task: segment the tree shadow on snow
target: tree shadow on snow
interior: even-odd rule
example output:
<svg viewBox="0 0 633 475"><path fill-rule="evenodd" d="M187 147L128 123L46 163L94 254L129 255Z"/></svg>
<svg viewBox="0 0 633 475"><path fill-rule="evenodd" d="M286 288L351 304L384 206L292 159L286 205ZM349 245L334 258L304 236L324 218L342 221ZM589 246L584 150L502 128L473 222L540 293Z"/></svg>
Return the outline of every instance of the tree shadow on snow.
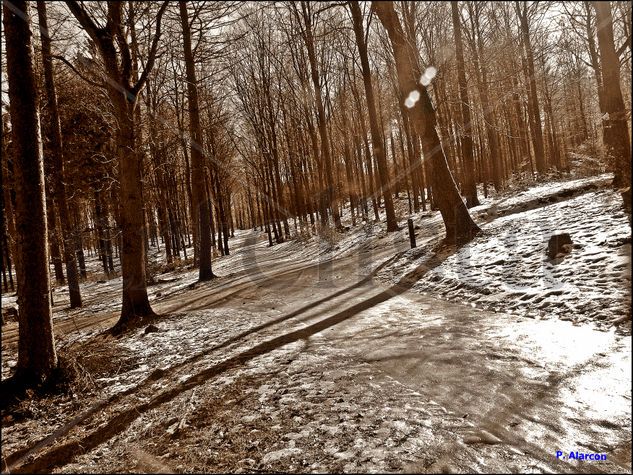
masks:
<svg viewBox="0 0 633 475"><path fill-rule="evenodd" d="M97 404L84 413L79 415L46 438L32 446L15 452L3 460L2 470L17 473L27 473L47 471L64 465L77 456L88 452L126 429L141 415L174 399L184 392L206 383L212 378L248 362L253 359L286 345L301 340L306 340L313 335L332 327L352 317L411 289L418 280L431 270L438 266L457 249L453 246L438 245L428 259L406 274L395 284L360 302L350 306L330 316L301 329L295 330L270 339L199 372L183 381L179 384L158 394L147 402L132 406L113 416L110 420L82 438L62 444L22 465L18 465L28 457L69 432L74 427L94 414L128 395L136 392L160 379L165 379L183 366L194 362L249 335L287 320L319 305L344 294L367 283L384 267L399 258L402 253L397 254L380 265L367 276L356 283L272 321L251 328L164 371L155 371L144 381L138 385Z"/></svg>

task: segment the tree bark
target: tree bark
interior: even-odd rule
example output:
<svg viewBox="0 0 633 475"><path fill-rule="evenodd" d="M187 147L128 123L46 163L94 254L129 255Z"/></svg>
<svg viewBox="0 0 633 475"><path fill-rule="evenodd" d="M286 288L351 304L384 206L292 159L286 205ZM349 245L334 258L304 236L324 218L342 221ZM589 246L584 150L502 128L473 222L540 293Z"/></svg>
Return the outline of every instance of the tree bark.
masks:
<svg viewBox="0 0 633 475"><path fill-rule="evenodd" d="M203 152L202 132L200 124L197 83L191 40L191 35L186 1L179 2L181 23L183 32L184 51L187 79L188 109L189 115L191 170L192 176L191 180L192 196L192 217L193 225L197 231L199 244L199 281L206 281L215 277L212 271L211 252L211 236L209 210L209 203L206 196L205 183L205 162Z"/></svg>
<svg viewBox="0 0 633 475"><path fill-rule="evenodd" d="M393 232L399 229L395 215L390 183L387 163L382 139L380 135L373 88L365 38L362 15L358 1L350 1L348 4L351 12L355 36L361 62L365 92L369 115L370 129L372 141L372 150L376 157L378 172L380 183L380 192L384 199L387 224L387 232Z"/></svg>
<svg viewBox="0 0 633 475"><path fill-rule="evenodd" d="M121 316L115 330L123 329L138 317L153 316L154 313L149 303L147 291L145 261L144 228L145 224L141 189L142 183L142 160L136 149L133 105L128 102L121 94L117 94L115 105L116 114L119 124L117 151L119 159L119 168L120 192L122 197L120 222L121 228L121 265L123 281L123 299Z"/></svg>
<svg viewBox="0 0 633 475"><path fill-rule="evenodd" d="M15 375L16 380L34 384L46 379L57 365L57 359L54 343L51 306L49 296L50 277L48 263L46 211L42 147L37 100L38 96L33 68L33 51L30 28L29 1L15 1L3 3L3 17L6 46L7 70L12 130L15 145L16 211L16 222L18 241L17 248L21 265L17 268L19 318L18 361Z"/></svg>

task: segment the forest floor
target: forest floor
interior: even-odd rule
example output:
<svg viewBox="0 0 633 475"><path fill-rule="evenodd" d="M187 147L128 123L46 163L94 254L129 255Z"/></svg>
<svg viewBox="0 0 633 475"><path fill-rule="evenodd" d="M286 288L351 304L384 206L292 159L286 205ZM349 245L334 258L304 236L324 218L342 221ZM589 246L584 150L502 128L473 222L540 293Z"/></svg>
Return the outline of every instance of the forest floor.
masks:
<svg viewBox="0 0 633 475"><path fill-rule="evenodd" d="M619 196L608 188L609 175L556 182L486 199L472 212L483 233L459 250L439 245L443 226L437 212L416 213L418 248L409 250L406 228L387 235L382 224L359 224L342 233L330 233L268 247L265 233L240 230L232 240L232 254L214 261L217 280L196 284L196 271L162 273L150 288L150 300L162 317L152 322L160 331L145 334L144 327L116 338L102 332L117 321L121 278L103 281L96 275L82 286L86 308L69 311L65 286L55 287L54 322L58 349L80 374L70 393L29 398L2 414L2 471L100 472L515 472L631 472L631 369L630 274L631 230L618 202ZM544 256L548 237L556 229L570 232L577 246L568 255L551 261ZM17 324L10 321L2 330L2 376L7 377L16 360ZM555 451L606 453L607 461L558 459ZM151 259L161 259L161 252L152 248ZM401 219L406 202L397 203ZM3 296L3 307L15 299Z"/></svg>

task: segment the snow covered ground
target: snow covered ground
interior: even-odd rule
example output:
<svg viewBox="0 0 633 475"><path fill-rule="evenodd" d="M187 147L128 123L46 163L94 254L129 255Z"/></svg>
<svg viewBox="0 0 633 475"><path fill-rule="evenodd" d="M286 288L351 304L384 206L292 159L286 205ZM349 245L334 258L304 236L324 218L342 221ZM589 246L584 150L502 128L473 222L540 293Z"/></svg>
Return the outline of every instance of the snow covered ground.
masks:
<svg viewBox="0 0 633 475"><path fill-rule="evenodd" d="M440 295L449 300L471 303L475 307L514 313L534 318L545 319L554 317L579 323L589 321L606 330L614 320L621 320L628 315L631 299L631 228L627 217L622 210L620 194L608 189L599 189L570 197L572 190L603 183L605 177L539 186L505 199L473 209L483 232L444 260L441 265L428 272L413 288L417 291ZM546 254L548 239L557 231L569 232L575 245L570 254L550 260ZM391 264L384 272L395 280L428 256L425 249L408 251L403 258ZM481 216L488 217L493 207L501 216L488 222L482 221ZM534 207L540 199L540 206Z"/></svg>
<svg viewBox="0 0 633 475"><path fill-rule="evenodd" d="M631 299L626 271L630 261L630 233L614 192L600 189L608 176L548 184L536 192L527 190L519 201L499 195L472 211L484 233L457 251L445 248L433 257L444 231L437 211L415 214L419 247L409 251L407 230L386 234L383 222L352 225L344 214L345 233L328 233L269 247L264 232L237 231L231 255L213 261L219 280L196 284L196 270L157 274L158 283L150 287L152 305L163 316L155 322L159 332L132 331L117 339L100 332L117 321L121 278L84 284L87 308L69 311L64 292L56 289L55 328L61 353L76 360L81 378L72 393L24 401L14 413L3 413L3 454L13 469L68 473L139 472L437 472L441 471L522 472L630 472L631 339L629 322L607 325ZM555 228L570 232L579 247L558 261L545 260L546 238ZM553 451L573 449L608 453L608 462L599 466L557 461ZM15 360L16 324L3 327L3 376ZM409 291L391 282L435 260ZM401 227L406 223L405 199L397 202ZM560 305L576 311L569 323L570 311L539 314ZM600 324L601 332L579 317ZM596 299L597 306L581 306Z"/></svg>
<svg viewBox="0 0 633 475"><path fill-rule="evenodd" d="M622 209L620 195L608 187L613 175L607 173L597 176L555 181L526 188L480 198L481 205L470 210L483 232L472 241L455 252L447 250L449 255L443 263L429 272L414 286L412 290L470 304L477 308L502 311L539 319L558 318L578 323L591 322L603 330L626 319L631 301L631 227ZM444 232L442 221L437 212L423 211L411 215L416 226L417 248L410 250L406 222L406 199L395 200L401 231L387 234L382 223L362 223L352 226L348 208L343 211L342 223L350 228L344 233L327 232L324 236L315 236L308 240L284 243L299 256L315 261L353 255L361 250L369 254L363 257L368 263L378 259L385 250L403 254L377 275L386 282L396 282L435 252ZM569 232L575 245L571 253L558 259L549 259L546 254L548 239L557 231ZM622 329L631 328L626 322Z"/></svg>

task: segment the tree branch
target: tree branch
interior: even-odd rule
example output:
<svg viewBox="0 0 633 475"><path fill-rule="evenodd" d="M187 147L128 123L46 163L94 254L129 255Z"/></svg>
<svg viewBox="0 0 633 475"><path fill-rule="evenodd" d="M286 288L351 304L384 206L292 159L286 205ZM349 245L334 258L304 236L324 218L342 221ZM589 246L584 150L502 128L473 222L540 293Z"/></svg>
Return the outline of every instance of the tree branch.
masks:
<svg viewBox="0 0 633 475"><path fill-rule="evenodd" d="M99 28L77 1L73 0L66 0L66 4L68 8L91 38L100 45L102 41L101 37L104 31L104 28Z"/></svg>
<svg viewBox="0 0 633 475"><path fill-rule="evenodd" d="M618 57L620 57L626 49L630 43L631 37L629 34L626 40L625 40L621 46L617 49L616 53Z"/></svg>
<svg viewBox="0 0 633 475"><path fill-rule="evenodd" d="M129 47L123 31L121 16L122 12L122 2L116 1L108 1L108 23L110 26L110 30L115 38L119 48L121 59L121 77L125 83L126 82L131 80L132 70L132 61Z"/></svg>
<svg viewBox="0 0 633 475"><path fill-rule="evenodd" d="M105 83L99 83L90 79L86 77L75 68L67 59L60 55L51 55L51 58L57 59L61 61L65 64L83 80L92 85L98 87L105 89L107 88Z"/></svg>
<svg viewBox="0 0 633 475"><path fill-rule="evenodd" d="M132 95L136 96L143 86L146 81L149 74L154 65L158 43L161 35L161 24L163 15L169 2L165 0L158 11L157 18L157 23L155 36L149 53L147 62L145 67L137 82L132 89Z"/></svg>

